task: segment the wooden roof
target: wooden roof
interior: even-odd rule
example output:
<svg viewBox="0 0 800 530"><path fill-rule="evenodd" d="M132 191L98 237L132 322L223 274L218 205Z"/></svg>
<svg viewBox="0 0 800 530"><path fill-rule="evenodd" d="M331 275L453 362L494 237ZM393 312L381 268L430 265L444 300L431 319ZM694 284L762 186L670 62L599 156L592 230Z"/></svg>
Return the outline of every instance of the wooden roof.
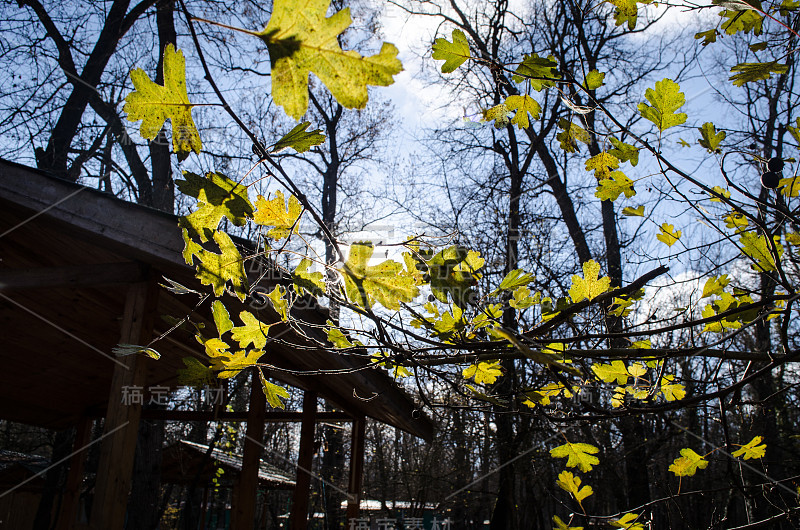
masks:
<svg viewBox="0 0 800 530"><path fill-rule="evenodd" d="M180 440L163 449L161 477L163 483L191 483L199 473L202 483L206 483L216 476L216 466L224 468L225 472L219 480L222 485L231 486L236 483L242 468L242 455L229 453L217 448L212 449L208 457L209 446L185 440ZM259 486L272 489L293 489L295 485L294 478L287 473L262 460L259 464L258 477Z"/></svg>
<svg viewBox="0 0 800 530"><path fill-rule="evenodd" d="M182 259L183 244L175 216L137 205L11 162L0 160L0 362L3 367L0 389L0 418L58 429L75 423L80 416L105 411L115 358L110 353L120 338L120 319L129 282L165 276L187 286L198 285L192 269ZM283 383L317 392L350 414L370 416L428 440L432 435L432 424L388 375L361 357L341 355L318 348L308 336L324 341L322 329L313 326L325 324L326 309L314 306L296 309L298 319L310 324L303 335L285 327L277 340L269 343L262 361L277 367L268 374ZM188 356L205 359L200 347L190 333L176 332L154 346L162 355L160 360L145 359L148 385L177 387L177 370L184 367L182 358ZM155 334L166 331L169 326L159 315L183 317L197 300L159 289ZM263 309L257 316L268 323L277 319L271 309ZM225 301L233 314L246 307L230 297ZM343 372L312 375L295 373L323 369ZM211 325L207 312L192 317ZM265 287L270 290L280 279L267 280Z"/></svg>

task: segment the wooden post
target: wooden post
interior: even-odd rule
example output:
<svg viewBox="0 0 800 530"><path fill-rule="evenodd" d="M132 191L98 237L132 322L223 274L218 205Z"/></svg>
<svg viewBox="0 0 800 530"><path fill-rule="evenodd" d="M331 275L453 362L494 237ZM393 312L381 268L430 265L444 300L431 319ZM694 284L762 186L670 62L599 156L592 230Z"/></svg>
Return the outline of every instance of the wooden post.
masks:
<svg viewBox="0 0 800 530"><path fill-rule="evenodd" d="M238 486L233 502L232 530L252 530L254 523L258 484L258 474L262 447L261 443L264 432L264 415L266 411L266 401L258 373L254 371L250 395L250 401L241 471Z"/></svg>
<svg viewBox="0 0 800 530"><path fill-rule="evenodd" d="M311 474L314 450L314 440L317 406L317 396L315 392L308 391L304 392L303 408L303 416L297 468L296 473L296 482L290 519L290 528L299 530L307 528L307 518L310 492Z"/></svg>
<svg viewBox="0 0 800 530"><path fill-rule="evenodd" d="M104 429L105 438L102 444L91 516L91 528L98 530L115 530L123 528L129 492L143 398L123 401L123 397L131 397L131 389L143 386L145 378L143 357L139 355L130 355L119 359L114 368ZM125 303L120 343L141 344L148 342L152 329L152 317L155 311L158 291L156 282L138 282L130 285Z"/></svg>
<svg viewBox="0 0 800 530"><path fill-rule="evenodd" d="M352 423L350 473L348 491L347 519L359 518L360 500L363 479L364 449L365 427L365 419L363 416L355 419Z"/></svg>
<svg viewBox="0 0 800 530"><path fill-rule="evenodd" d="M56 530L70 530L74 528L76 523L85 461L87 453L85 447L90 441L92 422L89 417L82 417L76 427L76 434L73 446L73 453L69 461L69 470L63 495Z"/></svg>

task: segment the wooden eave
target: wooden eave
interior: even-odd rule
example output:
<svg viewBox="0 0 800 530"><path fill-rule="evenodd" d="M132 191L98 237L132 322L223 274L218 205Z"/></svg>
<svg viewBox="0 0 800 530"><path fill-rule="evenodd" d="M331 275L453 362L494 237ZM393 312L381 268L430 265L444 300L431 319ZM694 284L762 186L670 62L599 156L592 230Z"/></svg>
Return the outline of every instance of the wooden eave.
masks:
<svg viewBox="0 0 800 530"><path fill-rule="evenodd" d="M72 426L79 417L106 408L114 360L110 352L119 341L121 316L128 284L146 277L163 282L162 275L188 286L200 287L191 268L182 259L183 243L175 216L120 200L107 194L11 162L0 160L0 337L0 361L4 367L0 395L0 418L54 428ZM433 430L431 421L418 411L412 399L389 376L362 357L342 355L319 348L325 337L320 327L327 315L323 307L300 309L296 317L311 324L299 332L284 328L280 339L269 343L262 361L274 366L268 375L284 383L318 393L355 417L365 415L430 440ZM163 355L160 360L145 359L148 385L177 387L177 370L184 367L182 358L189 356L204 359L201 347L189 333L177 332L153 346ZM155 335L170 327L159 315L184 316L197 300L189 295L177 296L163 289L159 290ZM228 296L225 301L233 316L246 308L267 323L278 320L270 308L257 311ZM192 317L213 327L207 305ZM355 370L348 373L307 375L295 373L324 370ZM269 279L263 287L271 289L279 279Z"/></svg>

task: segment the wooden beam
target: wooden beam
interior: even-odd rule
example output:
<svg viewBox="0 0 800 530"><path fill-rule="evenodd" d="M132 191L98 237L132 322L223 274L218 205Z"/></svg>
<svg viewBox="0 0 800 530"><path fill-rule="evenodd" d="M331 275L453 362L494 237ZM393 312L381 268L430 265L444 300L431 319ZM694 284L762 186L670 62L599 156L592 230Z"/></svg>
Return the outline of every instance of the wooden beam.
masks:
<svg viewBox="0 0 800 530"><path fill-rule="evenodd" d="M350 471L348 490L347 519L359 518L360 501L363 479L364 451L365 433L365 418L362 416L353 422L351 437L351 448Z"/></svg>
<svg viewBox="0 0 800 530"><path fill-rule="evenodd" d="M134 261L99 264L90 264L77 266L45 267L22 269L0 269L0 292L27 289L98 286L116 284L141 282L144 278L144 271L142 266Z"/></svg>
<svg viewBox="0 0 800 530"><path fill-rule="evenodd" d="M258 473L262 448L262 442L264 431L264 423L263 418L266 411L266 400L262 390L259 374L254 370L251 384L249 414L248 418L242 463L238 486L233 502L232 530L251 530L254 526L258 484Z"/></svg>
<svg viewBox="0 0 800 530"><path fill-rule="evenodd" d="M290 516L290 528L297 529L305 529L307 525L307 518L310 492L311 474L314 450L314 439L317 409L317 396L315 392L305 391L303 405L303 419L301 427L301 434L292 508Z"/></svg>
<svg viewBox="0 0 800 530"><path fill-rule="evenodd" d="M77 520L80 492L87 452L86 446L90 443L92 420L87 417L82 417L77 425L72 455L69 461L69 469L59 512L56 530L74 530Z"/></svg>
<svg viewBox="0 0 800 530"><path fill-rule="evenodd" d="M130 485L142 403L123 399L128 395L126 388L145 385L145 356L132 355L121 358L122 364L115 363L104 430L104 438L99 463L90 526L96 530L115 530L123 528ZM157 301L158 287L155 282L140 282L131 285L126 298L120 343L142 344L148 341L152 328L152 318Z"/></svg>
<svg viewBox="0 0 800 530"><path fill-rule="evenodd" d="M151 420L180 421L224 421L235 422L248 421L248 411L220 411L216 413L212 411L159 410L142 410L141 418ZM265 411L260 420L266 422L303 422L303 413L290 411ZM353 422L353 416L343 412L317 412L315 420L319 422Z"/></svg>

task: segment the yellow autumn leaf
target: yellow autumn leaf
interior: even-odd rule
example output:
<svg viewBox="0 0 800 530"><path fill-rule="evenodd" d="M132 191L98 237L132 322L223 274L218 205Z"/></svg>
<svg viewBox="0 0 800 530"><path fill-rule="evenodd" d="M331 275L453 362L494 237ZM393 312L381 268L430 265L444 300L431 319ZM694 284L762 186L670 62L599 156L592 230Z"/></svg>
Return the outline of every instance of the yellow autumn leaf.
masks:
<svg viewBox="0 0 800 530"><path fill-rule="evenodd" d="M173 149L179 160L184 160L191 150L199 154L202 148L200 136L191 115L192 104L188 98L185 77L185 60L182 52L176 49L172 43L165 47L163 59L163 70L164 86L153 83L142 69L133 69L130 74L135 90L125 98L126 103L123 108L129 121L143 120L140 126L140 136L149 140L155 139L167 119L171 120Z"/></svg>
<svg viewBox="0 0 800 530"><path fill-rule="evenodd" d="M557 516L553 516L553 521L556 526L552 530L584 530L584 527L576 527L570 526Z"/></svg>
<svg viewBox="0 0 800 530"><path fill-rule="evenodd" d="M531 97L527 95L513 95L506 98L505 105L509 111L515 111L515 116L511 119L511 123L522 129L528 128L530 124L528 116L533 120L538 120L541 110L539 103Z"/></svg>
<svg viewBox="0 0 800 530"><path fill-rule="evenodd" d="M474 378L475 382L481 384L493 384L502 374L502 369L500 368L499 361L494 361L492 362L479 362L478 364L474 364L463 370L462 374L465 379Z"/></svg>
<svg viewBox="0 0 800 530"><path fill-rule="evenodd" d="M766 444L762 444L763 438L762 436L755 436L752 440L745 445L740 446L740 448L732 453L732 456L737 457L742 457L746 460L752 458L759 459L765 456L766 448Z"/></svg>
<svg viewBox="0 0 800 530"><path fill-rule="evenodd" d="M689 448L685 448L680 451L681 456L674 460L673 464L670 465L669 470L679 477L688 476L692 476L696 473L698 469L705 469L709 463L705 458L705 457L698 454Z"/></svg>
<svg viewBox="0 0 800 530"><path fill-rule="evenodd" d="M398 50L393 44L383 43L378 54L365 57L354 51L345 51L340 47L339 36L353 23L348 7L326 18L331 0L275 0L269 22L263 30L255 34L266 43L270 57L272 95L275 103L283 107L288 115L299 120L307 111L309 98L308 93L309 74L313 71L341 105L347 108L363 108L368 100L368 86L387 86L393 83L393 76L402 70L402 64L397 58Z"/></svg>
<svg viewBox="0 0 800 530"><path fill-rule="evenodd" d="M258 369L259 376L263 391L268 403L274 408L280 408L284 410L285 406L281 399L289 399L289 392L284 388L267 381L260 369Z"/></svg>
<svg viewBox="0 0 800 530"><path fill-rule="evenodd" d="M599 464L599 459L593 455L599 452L598 448L592 445L584 443L572 443L568 442L565 444L557 447L550 450L551 456L555 458L567 458L566 467L577 467L583 472L590 472L594 465Z"/></svg>
<svg viewBox="0 0 800 530"><path fill-rule="evenodd" d="M667 401L674 401L682 399L685 397L686 393L684 385L676 383L673 383L674 377L673 375L664 375L661 380L660 390Z"/></svg>
<svg viewBox="0 0 800 530"><path fill-rule="evenodd" d="M636 522L639 517L639 515L635 513L627 513L618 519L610 521L610 525L615 528L619 528L627 530L644 530L644 526L640 523Z"/></svg>
<svg viewBox="0 0 800 530"><path fill-rule="evenodd" d="M643 204L635 208L631 207L625 207L622 211L622 215L627 216L644 216L645 208Z"/></svg>
<svg viewBox="0 0 800 530"><path fill-rule="evenodd" d="M269 237L277 240L287 237L292 233L299 233L298 219L302 213L302 207L297 198L292 195L289 196L288 205L285 201L282 191L278 190L273 199L269 200L260 195L257 197L256 206L256 210L254 214L254 222L259 225L275 227L266 232Z"/></svg>
<svg viewBox="0 0 800 530"><path fill-rule="evenodd" d="M557 485L562 489L573 495L573 496L582 507L582 500L593 494L593 489L589 485L581 487L581 478L568 471L563 471L558 475Z"/></svg>
<svg viewBox="0 0 800 530"><path fill-rule="evenodd" d="M583 264L583 278L577 275L572 275L572 285L569 291L570 297L575 304L585 299L591 300L604 293L610 289L610 277L599 278L600 265L592 259Z"/></svg>
<svg viewBox="0 0 800 530"><path fill-rule="evenodd" d="M714 295L720 296L724 293L724 288L731 282L726 273L718 277L716 276L711 277L705 282L701 298L703 298Z"/></svg>
<svg viewBox="0 0 800 530"><path fill-rule="evenodd" d="M669 247L676 243L680 238L682 234L681 230L675 231L674 229L674 225L666 223L663 223L660 228L660 233L656 236L658 240L663 242Z"/></svg>
<svg viewBox="0 0 800 530"><path fill-rule="evenodd" d="M620 360L615 360L610 364L604 364L600 363L592 365L591 370L603 381L609 383L616 381L618 384L622 385L626 384L630 374L624 362Z"/></svg>

